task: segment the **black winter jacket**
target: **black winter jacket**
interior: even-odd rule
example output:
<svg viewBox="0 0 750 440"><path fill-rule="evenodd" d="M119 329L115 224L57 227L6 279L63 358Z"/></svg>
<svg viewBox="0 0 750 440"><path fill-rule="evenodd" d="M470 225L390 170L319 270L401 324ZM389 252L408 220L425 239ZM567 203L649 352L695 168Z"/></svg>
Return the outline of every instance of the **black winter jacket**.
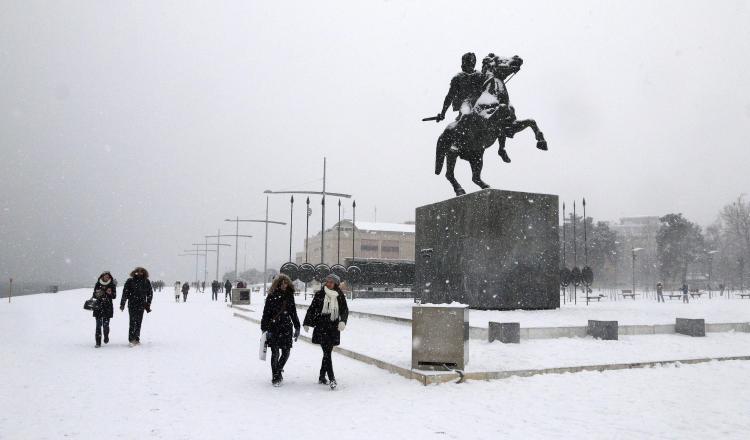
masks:
<svg viewBox="0 0 750 440"><path fill-rule="evenodd" d="M123 308L128 301L128 308L132 310L140 308L150 308L153 295L151 284L147 278L129 278L125 283L120 303L120 307Z"/></svg>
<svg viewBox="0 0 750 440"><path fill-rule="evenodd" d="M102 306L97 310L92 311L95 318L113 318L113 300L116 299L116 287L112 281L106 285L101 285L98 278L94 288L93 297L98 299ZM101 292L100 296L97 296L97 292Z"/></svg>
<svg viewBox="0 0 750 440"><path fill-rule="evenodd" d="M268 294L266 298L261 323L261 330L269 332L268 345L277 347L288 348L292 346L293 329L300 330L300 322L297 315L294 297L294 288L291 287L284 291L277 290Z"/></svg>
<svg viewBox="0 0 750 440"><path fill-rule="evenodd" d="M339 318L334 321L330 321L330 315L321 315L325 296L324 289L316 292L305 316L303 325L306 326L314 327L312 342L316 344L325 345L331 345L335 346L340 344L340 333L338 329L339 322L347 323L348 315L348 308L345 295L337 286L335 289L339 294L337 298L339 306Z"/></svg>

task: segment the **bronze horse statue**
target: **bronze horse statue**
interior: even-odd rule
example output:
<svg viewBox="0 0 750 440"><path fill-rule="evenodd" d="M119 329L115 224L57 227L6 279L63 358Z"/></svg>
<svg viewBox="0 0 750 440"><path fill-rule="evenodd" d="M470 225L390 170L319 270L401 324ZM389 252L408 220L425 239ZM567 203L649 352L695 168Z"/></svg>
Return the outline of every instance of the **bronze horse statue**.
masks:
<svg viewBox="0 0 750 440"><path fill-rule="evenodd" d="M481 179L484 151L498 141L501 151L504 147L506 139L527 128L534 130L538 150L547 150L547 142L533 119L518 120L515 116L515 112L509 101L509 97L505 84L509 77L520 70L523 60L517 56L507 59L490 54L482 61L482 71L484 80L481 94L474 104L469 113L460 115L459 119L447 125L437 142L436 153L435 174L440 175L444 162L448 162L445 175L452 185L458 197L466 193L454 177L454 169L458 158L469 161L472 172L472 181L483 189L490 186Z"/></svg>

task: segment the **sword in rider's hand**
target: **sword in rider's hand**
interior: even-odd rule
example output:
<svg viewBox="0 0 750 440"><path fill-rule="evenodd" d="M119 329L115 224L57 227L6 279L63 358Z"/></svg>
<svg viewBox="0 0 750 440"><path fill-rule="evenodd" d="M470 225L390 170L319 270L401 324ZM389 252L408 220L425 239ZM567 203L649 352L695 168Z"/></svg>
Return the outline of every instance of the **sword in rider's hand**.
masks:
<svg viewBox="0 0 750 440"><path fill-rule="evenodd" d="M439 114L438 116L428 117L422 119L422 121L434 121L439 122L443 119Z"/></svg>

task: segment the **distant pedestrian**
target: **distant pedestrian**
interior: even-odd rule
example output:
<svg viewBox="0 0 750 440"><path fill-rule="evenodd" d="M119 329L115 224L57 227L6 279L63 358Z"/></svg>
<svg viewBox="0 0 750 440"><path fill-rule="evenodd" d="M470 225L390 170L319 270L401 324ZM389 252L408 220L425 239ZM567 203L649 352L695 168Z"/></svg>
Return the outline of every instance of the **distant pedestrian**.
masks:
<svg viewBox="0 0 750 440"><path fill-rule="evenodd" d="M201 284L201 293L204 293L205 291L206 284L205 281L202 281Z"/></svg>
<svg viewBox="0 0 750 440"><path fill-rule="evenodd" d="M227 299L228 297L231 302L231 297L232 283L228 280L226 280L224 284L225 298L225 302L227 302Z"/></svg>
<svg viewBox="0 0 750 440"><path fill-rule="evenodd" d="M292 339L297 340L300 332L300 322L297 315L294 297L294 287L290 277L280 273L273 282L270 293L266 298L261 323L261 331L266 332L266 341L272 352L271 358L272 378L272 384L277 387L282 383L284 367L289 357L292 346Z"/></svg>
<svg viewBox="0 0 750 440"><path fill-rule="evenodd" d="M130 278L126 281L120 303L120 310L123 311L127 301L130 320L129 327L129 345L132 347L140 344L140 333L144 311L151 313L151 303L153 296L153 291L150 283L148 279L149 275L147 270L141 267L136 267L130 274Z"/></svg>
<svg viewBox="0 0 750 440"><path fill-rule="evenodd" d="M683 303L689 303L689 289L687 284L683 284L681 289L682 293L682 297Z"/></svg>
<svg viewBox="0 0 750 440"><path fill-rule="evenodd" d="M318 384L329 384L332 391L337 385L332 364L332 348L340 344L340 333L345 329L348 316L348 308L345 296L339 287L340 279L337 275L331 274L326 277L324 285L320 291L316 292L308 309L303 323L305 332L309 332L309 327L314 327L312 342L320 345L323 352ZM325 380L328 375L329 382Z"/></svg>
<svg viewBox="0 0 750 440"><path fill-rule="evenodd" d="M725 290L725 286L722 282L720 285L719 283L720 295L721 296L723 296Z"/></svg>
<svg viewBox="0 0 750 440"><path fill-rule="evenodd" d="M216 301L218 297L218 292L220 283L216 280L213 280L211 284L212 294L212 301Z"/></svg>
<svg viewBox="0 0 750 440"><path fill-rule="evenodd" d="M110 320L113 316L113 300L116 299L116 291L111 273L106 271L100 275L95 284L93 296L97 299L98 307L92 312L96 322L95 337L96 347L101 347L102 335L103 330L104 341L105 345L109 342Z"/></svg>
<svg viewBox="0 0 750 440"><path fill-rule="evenodd" d="M663 286L661 282L660 282L656 284L657 302L665 302L663 295Z"/></svg>
<svg viewBox="0 0 750 440"><path fill-rule="evenodd" d="M188 283L184 283L182 287L183 301L184 302L188 301L187 300L187 298L190 288L190 287Z"/></svg>
<svg viewBox="0 0 750 440"><path fill-rule="evenodd" d="M179 303L180 299L181 287L181 283L180 281L176 281L174 285L174 288L175 302Z"/></svg>

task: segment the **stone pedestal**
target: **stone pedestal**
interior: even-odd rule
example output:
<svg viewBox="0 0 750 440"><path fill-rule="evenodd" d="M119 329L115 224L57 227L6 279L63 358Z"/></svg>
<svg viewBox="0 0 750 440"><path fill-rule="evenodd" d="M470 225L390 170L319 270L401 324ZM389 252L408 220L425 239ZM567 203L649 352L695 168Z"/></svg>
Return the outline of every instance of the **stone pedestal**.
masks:
<svg viewBox="0 0 750 440"><path fill-rule="evenodd" d="M416 209L415 295L422 298L423 303L450 303L455 301L479 309L511 310L516 309L554 309L559 307L559 275L558 196L552 195L526 193L488 189L425 206Z"/></svg>
<svg viewBox="0 0 750 440"><path fill-rule="evenodd" d="M251 305L251 289L247 288L233 288L231 292L231 305Z"/></svg>
<svg viewBox="0 0 750 440"><path fill-rule="evenodd" d="M705 337L705 319L698 319L676 318L675 331L677 333L695 337Z"/></svg>
<svg viewBox="0 0 750 440"><path fill-rule="evenodd" d="M469 309L465 306L439 306L426 305L412 307L412 369L445 371L447 366L454 369L464 369L469 360Z"/></svg>
<svg viewBox="0 0 750 440"><path fill-rule="evenodd" d="M608 321L588 320L587 334L597 339L608 340L618 340L619 334L618 325L618 321Z"/></svg>
<svg viewBox="0 0 750 440"><path fill-rule="evenodd" d="M520 323L515 323L511 322L507 323L489 322L488 333L488 341L491 342L498 340L503 343L520 343Z"/></svg>

